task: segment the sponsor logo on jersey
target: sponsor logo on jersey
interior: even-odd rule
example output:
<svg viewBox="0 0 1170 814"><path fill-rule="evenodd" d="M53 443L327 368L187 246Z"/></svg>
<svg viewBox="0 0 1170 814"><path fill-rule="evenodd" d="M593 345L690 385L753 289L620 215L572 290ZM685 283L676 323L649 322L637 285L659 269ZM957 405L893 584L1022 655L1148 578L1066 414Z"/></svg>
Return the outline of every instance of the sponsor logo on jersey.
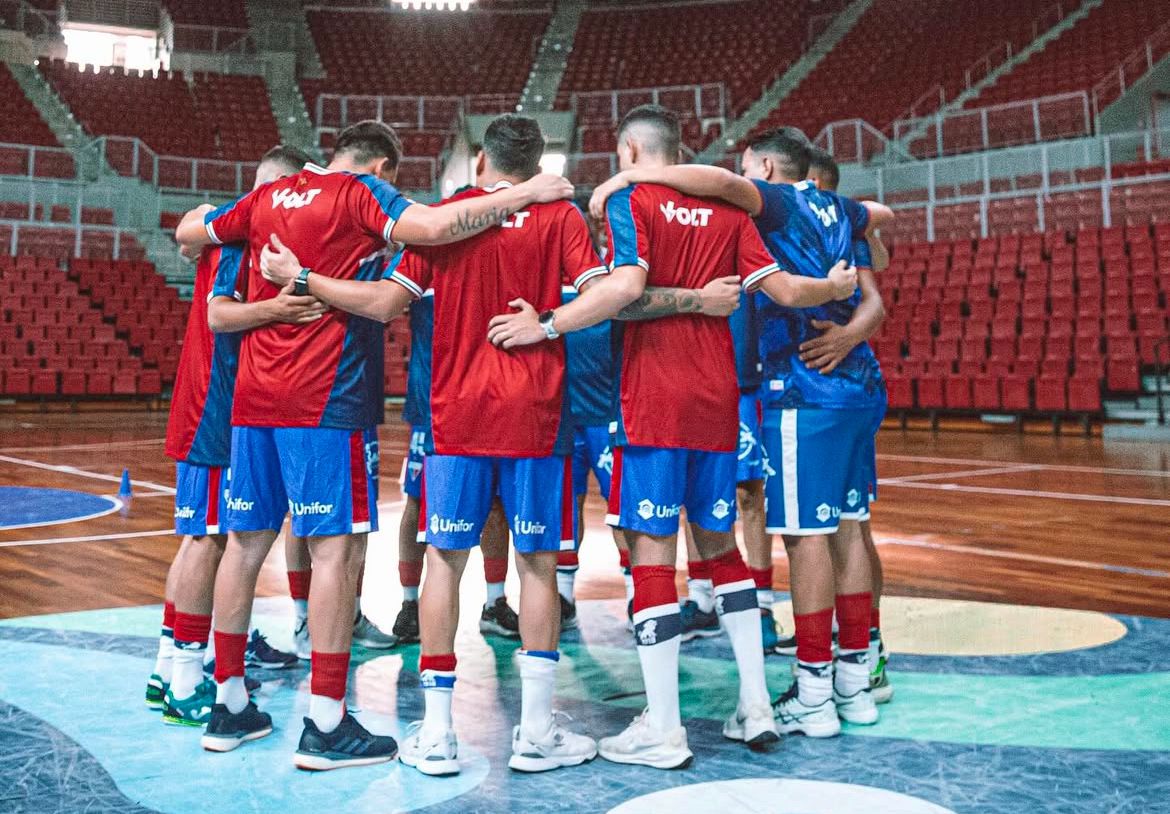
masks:
<svg viewBox="0 0 1170 814"><path fill-rule="evenodd" d="M195 508L188 506L184 506L180 507L175 507L174 516L177 519L193 519L195 515Z"/></svg>
<svg viewBox="0 0 1170 814"><path fill-rule="evenodd" d="M314 199L323 191L319 189L309 190L303 193L299 193L291 189L282 189L272 192L272 209L283 206L284 209L298 209L311 205Z"/></svg>
<svg viewBox="0 0 1170 814"><path fill-rule="evenodd" d="M808 204L810 208L820 221L825 228L829 228L834 224L838 223L838 215L836 207L831 204L824 208L819 207L810 200Z"/></svg>
<svg viewBox="0 0 1170 814"><path fill-rule="evenodd" d="M720 499L714 503L712 510L712 516L719 520L725 519L730 514L730 504L725 500Z"/></svg>
<svg viewBox="0 0 1170 814"><path fill-rule="evenodd" d="M647 499L641 501L638 505L637 514L644 519L648 520L654 517L661 518L667 518L678 517L682 508L678 504L670 506L659 506Z"/></svg>
<svg viewBox="0 0 1170 814"><path fill-rule="evenodd" d="M669 201L665 204L660 204L660 208L668 224L677 221L680 225L687 226L704 227L708 225L713 209L709 208L694 208L676 207L673 201Z"/></svg>
<svg viewBox="0 0 1170 814"><path fill-rule="evenodd" d="M248 501L241 498L229 498L227 501L227 509L234 511L251 511L254 507L254 501Z"/></svg>
<svg viewBox="0 0 1170 814"><path fill-rule="evenodd" d="M742 461L747 459L751 456L757 445L757 441L752 430L747 424L740 422L739 427L739 447L738 460Z"/></svg>
<svg viewBox="0 0 1170 814"><path fill-rule="evenodd" d="M827 504L823 503L816 508L816 517L818 521L825 522L831 518L836 518L840 516L840 507L831 507Z"/></svg>
<svg viewBox="0 0 1170 814"><path fill-rule="evenodd" d="M314 501L310 503L299 503L289 500L289 507L290 513L295 516L320 515L327 515L333 512L334 504L325 504L318 501Z"/></svg>
<svg viewBox="0 0 1170 814"><path fill-rule="evenodd" d="M450 519L440 518L437 514L431 516L430 525L430 531L433 533L464 533L472 531L474 525L468 521L461 519Z"/></svg>
<svg viewBox="0 0 1170 814"><path fill-rule="evenodd" d="M613 471L613 466L614 456L611 448L607 446L598 457L596 464L597 468L611 475Z"/></svg>
<svg viewBox="0 0 1170 814"><path fill-rule="evenodd" d="M502 228L522 228L525 220L530 216L531 212L517 212L514 216L500 223Z"/></svg>
<svg viewBox="0 0 1170 814"><path fill-rule="evenodd" d="M519 515L515 515L513 521L513 530L515 535L543 535L546 531L546 526L536 521L520 519Z"/></svg>

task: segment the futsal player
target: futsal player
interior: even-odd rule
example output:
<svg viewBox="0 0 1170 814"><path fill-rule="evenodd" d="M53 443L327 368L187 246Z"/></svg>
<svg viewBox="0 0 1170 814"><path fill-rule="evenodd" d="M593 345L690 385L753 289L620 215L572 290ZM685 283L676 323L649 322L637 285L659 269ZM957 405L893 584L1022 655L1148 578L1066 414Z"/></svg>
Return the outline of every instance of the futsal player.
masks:
<svg viewBox="0 0 1170 814"><path fill-rule="evenodd" d="M398 749L393 737L372 735L344 708L357 582L368 532L377 528L376 498L377 460L363 433L378 422L382 411L382 325L332 308L317 322L293 328L264 326L244 336L232 421L232 497L227 506L229 537L216 587L216 703L202 743L207 750L226 751L272 732L272 719L251 703L243 686L244 632L258 572L287 512L292 514L292 533L308 538L314 569L309 601L309 627L313 645L310 705L294 763L304 769L328 769L392 760ZM527 204L571 196L572 188L564 179L542 176L487 200L468 200L442 209L413 205L388 182L395 177L402 148L393 130L378 122L361 122L342 131L328 169L310 164L298 175L265 186L229 205L210 211L203 206L187 214L175 232L180 243L192 246L248 240L255 265L261 248L272 239L286 243L306 264L293 283L297 290L310 291L309 277L376 280L385 266L384 253L391 244L440 244L462 240L497 224ZM271 298L279 289L253 274L255 300Z"/></svg>
<svg viewBox="0 0 1170 814"><path fill-rule="evenodd" d="M623 530L630 544L635 583L634 606L635 637L647 695L647 708L623 733L600 741L599 754L612 761L667 769L683 767L693 759L680 718L678 688L680 617L674 562L680 511L685 508L700 553L713 563L716 608L732 642L740 679L739 704L723 726L723 736L760 748L778 739L765 683L755 586L734 542L739 387L734 370L734 349L727 320L683 313L676 318L623 324L619 381L620 393L615 458L608 522ZM717 201L689 197L662 186L638 185L615 194L606 206L612 252L610 281L640 294L647 283L693 288L734 273L747 291L759 289L787 305L812 305L851 295L856 275L841 262L826 279L803 278L780 272L747 216L735 208ZM578 330L614 315L618 308L599 287L538 318L531 308L492 321L491 341L508 349ZM621 168L667 168L678 160L681 136L677 116L662 107L650 105L630 110L618 129L618 152Z"/></svg>
<svg viewBox="0 0 1170 814"><path fill-rule="evenodd" d="M826 738L839 734L841 717L854 724L874 724L878 717L871 691L868 653L872 579L868 554L860 536L840 527L840 515L867 499L854 487L858 460L863 457L874 426L875 414L885 409L885 385L869 345L859 345L828 375L809 369L800 358L799 344L816 335L812 319L846 322L861 299L857 292L846 301L821 308L787 308L774 303L761 303L760 348L764 379L764 443L780 466L767 484L767 529L783 536L789 559L797 641L797 680L773 705L779 730ZM689 193L719 197L751 214L773 257L805 278L820 279L840 260L854 260L854 241L893 219L891 211L879 204L859 204L818 188L807 180L810 147L804 134L793 128L780 128L754 139L744 155L744 178L716 167L688 166L622 174L595 191L593 208L632 183L662 183ZM831 641L834 610L840 627L838 657L834 666Z"/></svg>

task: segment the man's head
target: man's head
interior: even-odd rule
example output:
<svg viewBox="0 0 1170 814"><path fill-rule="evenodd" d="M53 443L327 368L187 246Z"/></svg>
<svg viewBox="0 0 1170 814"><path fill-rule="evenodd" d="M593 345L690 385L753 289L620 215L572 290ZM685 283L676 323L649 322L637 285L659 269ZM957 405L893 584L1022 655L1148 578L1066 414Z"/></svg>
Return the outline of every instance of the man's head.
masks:
<svg viewBox="0 0 1170 814"><path fill-rule="evenodd" d="M530 117L513 114L504 114L493 120L486 129L481 150L477 159L477 177L487 175L520 182L527 180L540 172L540 161L544 150L545 140L538 122Z"/></svg>
<svg viewBox="0 0 1170 814"><path fill-rule="evenodd" d="M392 128L380 121L366 120L347 127L339 135L336 142L331 168L373 175L392 183L396 180L398 166L402 157L402 147L400 139Z"/></svg>
<svg viewBox="0 0 1170 814"><path fill-rule="evenodd" d="M297 148L283 145L277 145L268 151L262 158L257 168L254 189L262 185L300 172L311 159L307 153Z"/></svg>
<svg viewBox="0 0 1170 814"><path fill-rule="evenodd" d="M617 131L619 169L625 170L637 165L672 165L678 163L681 138L681 134L678 116L673 112L658 105L643 105L630 110L623 119Z"/></svg>
<svg viewBox="0 0 1170 814"><path fill-rule="evenodd" d="M820 190L837 192L840 181L840 173L837 163L828 152L813 146L810 151L810 162L807 177L815 183Z"/></svg>
<svg viewBox="0 0 1170 814"><path fill-rule="evenodd" d="M811 145L803 132L796 127L781 127L764 133L750 141L743 157L743 175L754 180L762 180L772 183L794 183L807 179Z"/></svg>

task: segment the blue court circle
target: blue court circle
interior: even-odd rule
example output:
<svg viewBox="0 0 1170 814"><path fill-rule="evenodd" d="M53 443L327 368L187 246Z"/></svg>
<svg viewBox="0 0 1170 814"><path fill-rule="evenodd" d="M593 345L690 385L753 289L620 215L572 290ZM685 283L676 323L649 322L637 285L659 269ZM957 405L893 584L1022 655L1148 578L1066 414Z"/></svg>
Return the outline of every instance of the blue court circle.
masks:
<svg viewBox="0 0 1170 814"><path fill-rule="evenodd" d="M0 486L0 530L50 525L84 520L112 513L121 507L121 503L115 498L62 489L15 486Z"/></svg>

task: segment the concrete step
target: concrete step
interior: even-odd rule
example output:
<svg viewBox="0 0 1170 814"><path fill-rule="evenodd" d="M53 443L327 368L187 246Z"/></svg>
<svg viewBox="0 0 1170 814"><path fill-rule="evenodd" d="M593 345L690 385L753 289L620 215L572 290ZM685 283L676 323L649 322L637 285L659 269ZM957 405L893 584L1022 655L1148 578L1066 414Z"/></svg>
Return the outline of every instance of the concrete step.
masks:
<svg viewBox="0 0 1170 814"><path fill-rule="evenodd" d="M1131 424L1120 424L1106 423L1102 429L1102 436L1105 440L1116 441L1132 441L1165 443L1170 442L1170 425L1159 425L1155 423Z"/></svg>

